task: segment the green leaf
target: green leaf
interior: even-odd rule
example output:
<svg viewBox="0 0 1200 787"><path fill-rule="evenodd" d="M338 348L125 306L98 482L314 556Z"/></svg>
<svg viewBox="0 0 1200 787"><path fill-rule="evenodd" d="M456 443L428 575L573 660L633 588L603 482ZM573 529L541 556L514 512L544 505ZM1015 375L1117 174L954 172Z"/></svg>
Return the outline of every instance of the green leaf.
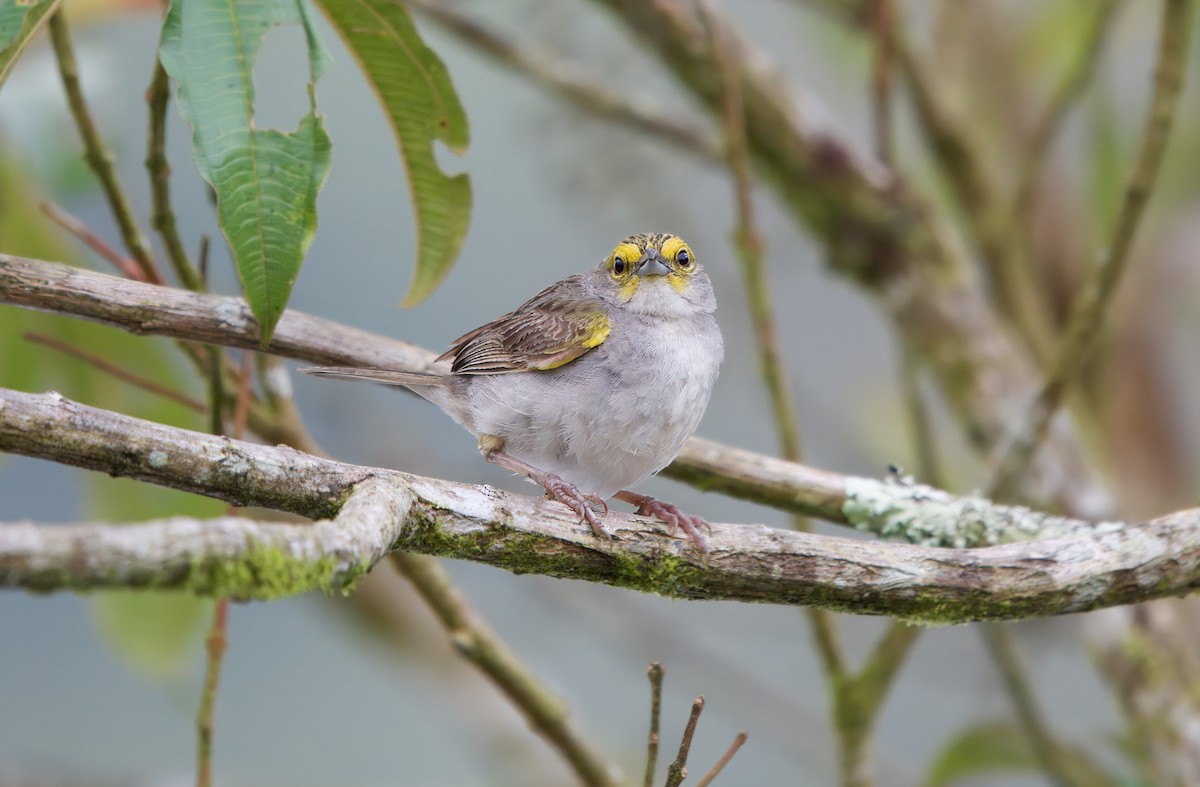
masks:
<svg viewBox="0 0 1200 787"><path fill-rule="evenodd" d="M381 102L395 134L408 173L416 221L417 259L413 280L402 305L411 306L423 301L444 279L460 251L468 226L471 207L471 188L468 175L447 176L436 163L433 141L440 140L454 153L463 153L470 139L466 117L442 60L423 43L406 8L394 0L317 0L361 66Z"/></svg>
<svg viewBox="0 0 1200 787"><path fill-rule="evenodd" d="M282 313L316 228L316 197L329 172L331 144L315 106L315 85L329 59L320 43L303 0L175 0L164 23L160 47L161 62L178 87L180 113L192 127L194 155L198 168L217 196L219 223L232 251L248 303L259 324L264 348ZM309 48L309 111L294 133L254 129L254 64L265 33L275 25L303 24Z"/></svg>
<svg viewBox="0 0 1200 787"><path fill-rule="evenodd" d="M1000 773L1040 773L1042 767L1022 727L1012 722L1004 721L990 721L968 728L948 742L936 759L925 780L925 787L947 787L972 777ZM1114 784L1115 780L1102 769L1083 751L1073 747L1064 747L1059 754L1068 770L1077 777L1076 783L1100 785Z"/></svg>
<svg viewBox="0 0 1200 787"><path fill-rule="evenodd" d="M46 17L59 6L58 0L0 0L0 86L4 83L12 66L16 61L27 43Z"/></svg>

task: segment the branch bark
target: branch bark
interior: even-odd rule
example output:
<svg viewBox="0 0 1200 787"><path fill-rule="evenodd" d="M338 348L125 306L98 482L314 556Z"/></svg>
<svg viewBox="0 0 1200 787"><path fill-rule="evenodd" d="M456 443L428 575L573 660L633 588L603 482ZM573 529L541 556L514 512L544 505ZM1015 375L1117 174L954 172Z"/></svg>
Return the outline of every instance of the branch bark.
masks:
<svg viewBox="0 0 1200 787"><path fill-rule="evenodd" d="M987 500L953 496L926 486L855 479L694 437L664 474L700 488L855 527L887 537L898 537L927 545L969 547L1090 529L1088 522L1042 515L1020 507L992 506ZM160 287L62 265L0 254L0 302L83 317L129 331L254 350L260 347L255 323L243 300ZM290 310L280 318L269 351L279 355L316 363L421 370L435 357L432 351ZM330 516L336 507L314 503L314 509L297 511L310 516ZM105 439L118 446L125 439L117 426ZM357 476L334 484L344 492L362 477ZM205 461L222 461L219 447ZM206 468L203 463L190 470L199 474Z"/></svg>
<svg viewBox="0 0 1200 787"><path fill-rule="evenodd" d="M1013 619L1070 613L1188 593L1200 585L1200 510L1189 510L1140 524L1081 527L1074 536L968 550L855 540L777 530L757 525L713 525L709 555L699 554L643 518L611 513L606 521L615 538L598 540L560 505L486 488L330 461L282 447L269 447L169 427L78 404L55 393L31 394L0 389L0 449L217 497L239 505L257 505L309 516L338 516L312 525L270 524L223 519L201 522L183 519L127 526L89 524L59 527L20 524L0 525L0 586L42 590L135 587L180 588L203 594L258 598L344 588L391 550L472 560L513 571L600 582L673 597L802 605L934 623ZM843 477L845 519L854 520L859 507L876 505L859 499L855 488L886 489L886 483Z"/></svg>

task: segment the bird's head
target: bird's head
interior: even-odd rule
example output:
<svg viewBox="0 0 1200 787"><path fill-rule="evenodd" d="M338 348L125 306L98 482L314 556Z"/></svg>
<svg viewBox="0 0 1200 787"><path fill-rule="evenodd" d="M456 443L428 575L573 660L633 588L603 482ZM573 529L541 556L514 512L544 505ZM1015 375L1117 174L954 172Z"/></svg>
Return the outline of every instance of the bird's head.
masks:
<svg viewBox="0 0 1200 787"><path fill-rule="evenodd" d="M657 233L630 235L616 247L602 265L616 289L617 300L635 311L667 317L682 316L714 308L711 284L701 270L693 252L684 240L673 234Z"/></svg>

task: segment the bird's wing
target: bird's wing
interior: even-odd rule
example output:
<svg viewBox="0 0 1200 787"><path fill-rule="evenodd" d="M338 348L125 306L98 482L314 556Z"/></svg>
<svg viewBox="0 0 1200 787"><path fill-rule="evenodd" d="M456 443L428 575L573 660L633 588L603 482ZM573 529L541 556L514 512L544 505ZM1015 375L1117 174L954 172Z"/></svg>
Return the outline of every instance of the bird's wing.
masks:
<svg viewBox="0 0 1200 787"><path fill-rule="evenodd" d="M419 386L426 385L436 385L445 379L444 375L384 369L360 367L305 367L297 370L303 373L321 377L340 379L361 380L393 385Z"/></svg>
<svg viewBox="0 0 1200 787"><path fill-rule="evenodd" d="M498 374L507 372L554 369L575 360L603 342L609 334L611 323L600 301L584 296L576 283L569 279L546 289L516 310L461 337L437 360L451 360L453 374Z"/></svg>

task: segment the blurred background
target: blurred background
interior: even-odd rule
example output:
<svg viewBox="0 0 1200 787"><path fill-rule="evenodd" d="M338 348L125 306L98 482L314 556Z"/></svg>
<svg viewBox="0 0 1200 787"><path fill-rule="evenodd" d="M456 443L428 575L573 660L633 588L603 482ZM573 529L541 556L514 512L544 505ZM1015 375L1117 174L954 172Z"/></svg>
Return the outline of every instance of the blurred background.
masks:
<svg viewBox="0 0 1200 787"><path fill-rule="evenodd" d="M434 348L515 306L548 283L595 264L630 232L667 231L686 237L715 283L728 356L699 435L765 453L778 453L775 424L759 371L743 281L730 241L735 217L729 172L636 131L588 117L417 14L418 25L451 74L472 125L469 153L439 157L447 170L471 173L474 213L461 258L443 285L419 308L398 309L412 272L414 241L406 177L385 119L354 61L321 20L335 59L316 91L334 147L333 171L319 201L320 226L289 307ZM234 605L216 716L215 775L220 785L549 785L570 783L573 775L488 682L458 658L411 588L384 564L352 596ZM723 603L684 603L588 584L520 576L464 562L446 567L479 612L568 706L587 738L632 780L641 774L648 721L647 662L664 663L663 756L672 754L695 694L708 700L691 753L697 772L708 769L740 728L751 737L717 784L832 784L839 780L828 693L804 616L795 609ZM125 594L41 596L0 593L0 785L178 785L191 784L209 602ZM1089 388L1103 397L1105 446L1096 448L1124 517L1164 513L1194 501L1200 445L1200 355L1197 351L1197 96L1186 91L1171 148ZM809 464L844 473L881 477L890 463L911 468L918 462L903 392L900 342L871 296L825 267L824 251L765 188L754 193L788 374ZM1085 269L1104 249L1145 113L1158 32L1159 4L1127 1L1115 14L1089 83L1054 141L1038 189L1032 236L1051 301L1061 317ZM899 3L913 49L938 62L937 77L987 144L986 166L1006 178L1032 124L1080 45L1095 2ZM108 269L40 216L37 203L51 198L114 244L120 239L81 154L49 48L41 35L0 90L0 250ZM981 724L1011 719L1010 701L976 630L957 626L924 632L879 716L875 754L880 784L921 784L948 741ZM472 438L426 403L385 389L295 377L295 401L317 444L338 459L530 493L532 488L480 460ZM203 398L204 384L165 340L132 337L97 326L0 306L0 385L34 391L53 389L87 403L202 430L204 419L21 338L27 330L55 335ZM804 95L803 108L865 151L871 151L871 38L821 3L739 0L721 7ZM150 216L144 158L145 100L160 24L157 8L114 0L75 0L68 3L86 92L140 217ZM653 56L654 36L635 39L615 17L589 3L451 3L519 41L585 65L614 88L647 97L679 119L718 128ZM1125 772L1123 708L1088 646L1105 618L1093 615L1051 619L1014 627L1034 685L1052 728L1108 767ZM216 516L223 505L20 457L0 456L0 519L45 521L132 520L178 512ZM189 131L172 109L167 129L176 213L190 250L211 235L210 283L217 293L240 291L206 191L191 161ZM257 70L257 126L292 129L306 110L304 38L296 28L268 33ZM962 220L902 91L896 105L897 166L956 223ZM921 384L930 406L942 484L965 494L987 479L932 385ZM640 489L715 521L791 524L781 513L654 478ZM848 657L858 664L888 622L841 616ZM971 784L1044 784L1027 770Z"/></svg>

